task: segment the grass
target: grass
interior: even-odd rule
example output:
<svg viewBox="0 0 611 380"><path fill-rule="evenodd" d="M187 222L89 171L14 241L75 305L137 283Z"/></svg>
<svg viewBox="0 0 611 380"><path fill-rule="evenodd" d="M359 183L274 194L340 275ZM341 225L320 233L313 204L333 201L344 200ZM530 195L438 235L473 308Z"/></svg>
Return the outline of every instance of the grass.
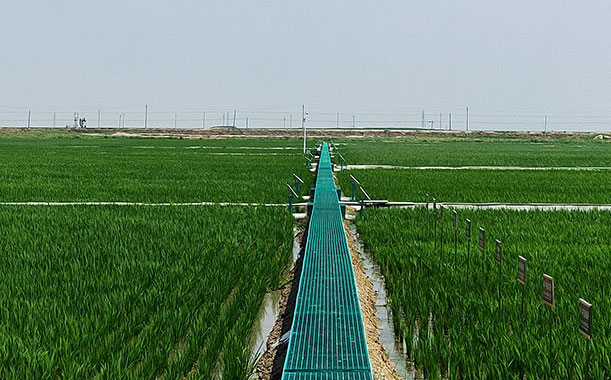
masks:
<svg viewBox="0 0 611 380"><path fill-rule="evenodd" d="M5 207L0 207L0 294L0 378L182 378L190 373L198 378L216 378L220 370L226 378L244 378L248 375L250 354L249 335L266 292L278 286L291 259L292 239L292 220L284 208L94 206L64 207Z"/></svg>
<svg viewBox="0 0 611 380"><path fill-rule="evenodd" d="M509 171L487 170L443 170L367 169L365 170L352 170L338 173L339 183L346 195L351 195L351 174L357 178L371 197L377 199L386 199L394 201L417 201L424 202L426 193L442 202L490 202L513 203L535 202L550 203L582 203L611 204L611 171Z"/></svg>
<svg viewBox="0 0 611 380"><path fill-rule="evenodd" d="M600 166L611 167L611 143L607 142L581 139L573 140L552 139L548 140L512 139L505 138L499 139L472 137L458 139L429 137L420 137L405 139L373 139L355 140L337 139L339 149L348 164L382 164L404 166L474 166L478 165L495 166L557 167L562 166Z"/></svg>
<svg viewBox="0 0 611 380"><path fill-rule="evenodd" d="M267 202L278 203L287 202L286 182L293 184L292 172L300 175L308 184L302 188L308 188L312 181L312 177L305 167L298 139L218 139L196 140L140 138L108 138L70 133L55 132L41 136L0 134L0 170L3 174L3 179L0 183L0 202L48 201L123 201L146 202L200 202L205 201L248 202Z"/></svg>
<svg viewBox="0 0 611 380"><path fill-rule="evenodd" d="M454 234L448 209L438 229L438 243L434 242L433 224L427 229L427 212L424 208L406 209L367 210L364 218L357 221L359 233L381 269L385 278L397 333L404 338L411 356L428 377L518 379L523 371L527 378L585 378L587 341L578 333L578 298L584 298L594 305L593 330L588 367L589 376L594 379L605 379L611 376L611 290L606 276L611 270L611 212L548 212L536 211L522 212L495 210L459 211L457 260L454 256ZM551 311L553 323L550 331L550 310L541 303L543 273L555 278L556 305ZM528 275L522 314L522 287L516 281L518 254L528 258ZM503 247L503 261L501 274L494 260L494 239L501 239ZM477 230L480 226L486 229L487 248L483 255L477 248ZM467 255L464 218L472 219L471 254ZM443 252L439 242L443 229ZM499 309L499 288L501 292L501 305ZM429 224L434 216L429 212Z"/></svg>

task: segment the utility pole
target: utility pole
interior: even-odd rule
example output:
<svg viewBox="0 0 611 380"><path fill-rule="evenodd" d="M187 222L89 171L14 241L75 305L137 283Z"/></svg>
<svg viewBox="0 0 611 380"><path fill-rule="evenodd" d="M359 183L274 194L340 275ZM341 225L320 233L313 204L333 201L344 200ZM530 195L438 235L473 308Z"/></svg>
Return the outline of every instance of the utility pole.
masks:
<svg viewBox="0 0 611 380"><path fill-rule="evenodd" d="M469 108L467 105L466 110L466 131L470 130L469 129Z"/></svg>
<svg viewBox="0 0 611 380"><path fill-rule="evenodd" d="M100 127L101 111L99 108L98 110L97 124L98 130Z"/></svg>
<svg viewBox="0 0 611 380"><path fill-rule="evenodd" d="M125 121L126 117L125 119L125 113L123 113L123 119L122 120L123 124L123 128L125 128Z"/></svg>
<svg viewBox="0 0 611 380"><path fill-rule="evenodd" d="M293 128L292 115L292 114L288 117L290 118L290 122L289 124L291 129Z"/></svg>
<svg viewBox="0 0 611 380"><path fill-rule="evenodd" d="M237 110L234 110L233 121L233 126L235 129L236 124L236 120Z"/></svg>
<svg viewBox="0 0 611 380"><path fill-rule="evenodd" d="M355 117L353 114L352 119L352 127L354 130L355 126Z"/></svg>
<svg viewBox="0 0 611 380"><path fill-rule="evenodd" d="M148 125L148 106L149 105L145 104L145 115L144 124L144 128L147 129Z"/></svg>
<svg viewBox="0 0 611 380"><path fill-rule="evenodd" d="M453 114L449 113L449 130L452 130L452 115Z"/></svg>
<svg viewBox="0 0 611 380"><path fill-rule="evenodd" d="M442 122L442 113L440 113L439 126L440 129L443 129Z"/></svg>
<svg viewBox="0 0 611 380"><path fill-rule="evenodd" d="M118 127L120 130L121 126L121 122L122 116L123 115L119 114L119 118Z"/></svg>
<svg viewBox="0 0 611 380"><path fill-rule="evenodd" d="M250 118L246 117L246 129L250 128L249 127L249 119Z"/></svg>
<svg viewBox="0 0 611 380"><path fill-rule="evenodd" d="M547 131L547 116L545 116L544 119L544 133L548 132Z"/></svg>
<svg viewBox="0 0 611 380"><path fill-rule="evenodd" d="M303 138L303 154L307 153L306 152L306 137L307 139L306 132L306 128L305 124L306 120L305 115L305 107L306 106L302 105L302 120Z"/></svg>
<svg viewBox="0 0 611 380"><path fill-rule="evenodd" d="M175 112L174 119L174 129L178 128L177 127L177 115Z"/></svg>
<svg viewBox="0 0 611 380"><path fill-rule="evenodd" d="M56 114L54 111L53 116L53 128L57 127L56 126Z"/></svg>
<svg viewBox="0 0 611 380"><path fill-rule="evenodd" d="M339 111L336 116L336 128L339 128Z"/></svg>
<svg viewBox="0 0 611 380"><path fill-rule="evenodd" d="M424 129L425 127L425 114L424 110L422 110L421 123L421 129Z"/></svg>
<svg viewBox="0 0 611 380"><path fill-rule="evenodd" d="M206 115L204 111L202 114L202 129L205 129L205 117Z"/></svg>
<svg viewBox="0 0 611 380"><path fill-rule="evenodd" d="M286 116L284 116L283 119L283 129L286 129Z"/></svg>
<svg viewBox="0 0 611 380"><path fill-rule="evenodd" d="M30 129L31 123L31 110L28 111L28 116L27 129Z"/></svg>

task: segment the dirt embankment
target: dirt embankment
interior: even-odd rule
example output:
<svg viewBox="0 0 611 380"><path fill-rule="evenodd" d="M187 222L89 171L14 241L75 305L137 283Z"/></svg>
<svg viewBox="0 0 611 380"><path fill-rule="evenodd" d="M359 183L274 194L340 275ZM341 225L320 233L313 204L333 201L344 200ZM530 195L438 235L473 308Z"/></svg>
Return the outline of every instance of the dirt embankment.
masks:
<svg viewBox="0 0 611 380"><path fill-rule="evenodd" d="M581 132L553 132L525 131L463 131L408 129L375 129L307 129L308 137L313 138L322 138L345 137L351 138L394 137L448 138L515 138L538 139L584 139L589 140L598 139L603 140L601 133ZM300 128L288 129L268 129L216 128L201 129L141 128L120 129L112 128L87 128L85 129L68 129L71 133L94 134L100 134L114 136L174 138L187 138L191 139L208 138L245 138L249 137L274 138L298 138L304 135ZM14 131L24 132L26 130L22 128Z"/></svg>
<svg viewBox="0 0 611 380"><path fill-rule="evenodd" d="M356 279L357 287L365 329L368 349L374 377L374 380L380 379L389 380L398 380L402 379L394 369L394 366L380 340L380 332L381 324L376 312L376 307L377 295L373 287L373 283L367 275L361 258L358 252L354 238L346 226L345 231L347 238Z"/></svg>

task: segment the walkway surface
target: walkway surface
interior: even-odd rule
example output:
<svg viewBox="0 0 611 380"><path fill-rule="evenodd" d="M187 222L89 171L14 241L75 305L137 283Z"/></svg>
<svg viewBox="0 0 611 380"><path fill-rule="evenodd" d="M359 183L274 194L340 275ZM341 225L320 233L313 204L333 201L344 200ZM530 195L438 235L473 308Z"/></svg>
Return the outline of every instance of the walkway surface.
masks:
<svg viewBox="0 0 611 380"><path fill-rule="evenodd" d="M320 156L312 214L310 221L301 278L296 302L296 306L282 380L305 379L355 379L372 380L372 374L356 283L336 189L333 178L328 143L323 143Z"/></svg>

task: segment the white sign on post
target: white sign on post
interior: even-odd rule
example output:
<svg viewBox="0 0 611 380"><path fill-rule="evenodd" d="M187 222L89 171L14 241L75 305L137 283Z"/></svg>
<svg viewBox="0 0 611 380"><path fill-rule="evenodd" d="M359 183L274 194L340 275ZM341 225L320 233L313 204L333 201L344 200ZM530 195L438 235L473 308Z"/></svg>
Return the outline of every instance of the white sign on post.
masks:
<svg viewBox="0 0 611 380"><path fill-rule="evenodd" d="M484 229L480 227L479 230L479 249L482 251L486 250L485 249L485 231Z"/></svg>
<svg viewBox="0 0 611 380"><path fill-rule="evenodd" d="M545 274L543 276L543 303L549 306L552 307L554 306L554 278Z"/></svg>
<svg viewBox="0 0 611 380"><path fill-rule="evenodd" d="M526 284L527 270L527 259L521 256L518 256L518 274L517 278L518 282L524 285Z"/></svg>
<svg viewBox="0 0 611 380"><path fill-rule="evenodd" d="M496 238L496 243L495 260L497 264L501 264L502 260L502 248L501 241L497 239Z"/></svg>
<svg viewBox="0 0 611 380"><path fill-rule="evenodd" d="M453 210L453 227L456 231L457 227L457 211L455 210Z"/></svg>
<svg viewBox="0 0 611 380"><path fill-rule="evenodd" d="M471 232L470 234L471 226L471 221L470 219L466 219L466 234L467 240L471 241Z"/></svg>
<svg viewBox="0 0 611 380"><path fill-rule="evenodd" d="M579 329L580 333L586 337L587 339L591 339L591 329L592 305L583 299L579 298Z"/></svg>

